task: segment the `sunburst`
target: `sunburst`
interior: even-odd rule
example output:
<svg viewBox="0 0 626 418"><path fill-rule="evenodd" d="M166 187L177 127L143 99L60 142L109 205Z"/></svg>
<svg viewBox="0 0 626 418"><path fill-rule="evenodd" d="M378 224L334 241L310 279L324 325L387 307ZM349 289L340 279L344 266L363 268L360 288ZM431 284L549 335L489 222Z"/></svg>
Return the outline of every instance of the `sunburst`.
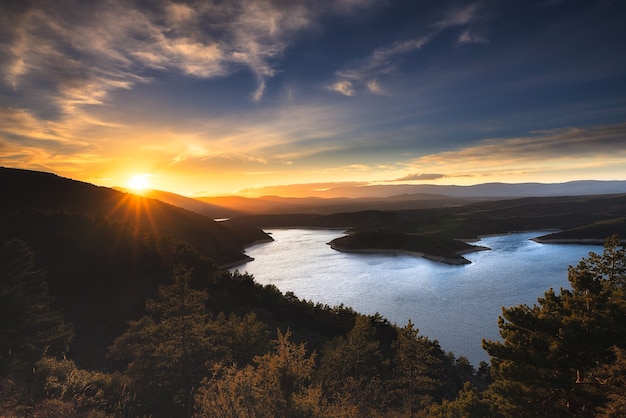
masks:
<svg viewBox="0 0 626 418"><path fill-rule="evenodd" d="M150 174L140 174L139 175L135 175L129 179L127 183L127 187L138 193L142 193L143 192L150 187L150 179L149 181Z"/></svg>

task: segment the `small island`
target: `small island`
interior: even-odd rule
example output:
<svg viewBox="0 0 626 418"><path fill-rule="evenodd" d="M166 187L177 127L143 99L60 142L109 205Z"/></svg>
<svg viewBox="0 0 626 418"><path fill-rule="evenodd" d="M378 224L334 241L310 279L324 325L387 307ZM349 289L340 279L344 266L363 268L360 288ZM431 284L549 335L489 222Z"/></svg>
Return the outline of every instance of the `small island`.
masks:
<svg viewBox="0 0 626 418"><path fill-rule="evenodd" d="M329 244L334 250L345 252L368 253L384 253L405 254L423 257L435 261L453 265L471 264L471 262L461 255L476 251L487 250L487 247L472 245L462 241L452 239L404 233L399 233L379 230L377 231L365 231L357 232L332 240Z"/></svg>

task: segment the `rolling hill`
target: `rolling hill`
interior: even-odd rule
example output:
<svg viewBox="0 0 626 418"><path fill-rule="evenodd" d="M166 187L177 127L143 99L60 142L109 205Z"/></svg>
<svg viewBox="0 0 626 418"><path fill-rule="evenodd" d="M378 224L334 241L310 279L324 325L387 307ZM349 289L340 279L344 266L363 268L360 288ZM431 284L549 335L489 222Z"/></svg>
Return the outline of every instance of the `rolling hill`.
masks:
<svg viewBox="0 0 626 418"><path fill-rule="evenodd" d="M258 241L271 239L268 235L254 227L227 225L185 209L153 199L68 179L47 173L5 168L0 168L0 194L3 198L0 204L0 211L9 213L28 209L32 210L84 215L123 223L140 231L157 236L168 236L188 243L219 265L226 265L245 260L244 247Z"/></svg>
<svg viewBox="0 0 626 418"><path fill-rule="evenodd" d="M170 281L174 265L182 263L194 269L194 283L207 283L221 265L239 262L247 258L243 252L244 246L259 240L272 240L269 236L255 227L227 225L197 214L156 200L124 193L40 172L0 168L0 245L11 239L21 239L33 250L37 267L47 272L49 286L57 307L63 310L66 318L74 324L77 333L72 350L79 362L90 367L101 367L105 348L125 326L128 320L139 317L145 313L145 301L156 294L158 286ZM233 286L223 284L215 290L216 304L232 299L224 290Z"/></svg>

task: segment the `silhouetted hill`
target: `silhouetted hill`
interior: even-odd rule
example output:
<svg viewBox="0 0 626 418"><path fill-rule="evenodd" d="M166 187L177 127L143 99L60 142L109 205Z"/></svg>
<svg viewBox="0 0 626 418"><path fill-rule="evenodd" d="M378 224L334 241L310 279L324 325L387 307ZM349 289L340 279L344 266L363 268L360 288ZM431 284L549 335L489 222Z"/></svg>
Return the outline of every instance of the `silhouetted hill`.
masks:
<svg viewBox="0 0 626 418"><path fill-rule="evenodd" d="M177 206L213 219L222 219L245 215L247 213L237 209L237 205L226 206L222 206L198 199L191 198L169 192L150 189L142 192L141 196L155 199L172 205ZM121 188L114 188L127 193L132 193L132 190Z"/></svg>
<svg viewBox="0 0 626 418"><path fill-rule="evenodd" d="M474 198L458 198L441 195L422 193L416 193L382 197L348 198L344 197L323 198L319 197L302 197L298 198L292 197L268 196L253 198L235 196L213 197L203 197L196 199L216 206L238 211L240 215L232 215L227 217L233 217L245 215L274 214L298 213L305 214L332 214L342 212L352 212L370 210L396 210L454 206L465 204L479 200ZM194 210L189 206L180 206Z"/></svg>
<svg viewBox="0 0 626 418"><path fill-rule="evenodd" d="M187 242L218 264L230 264L247 258L242 252L245 246L260 240L270 240L269 236L256 228L231 226L216 222L205 216L153 199L68 179L47 173L5 168L0 168L0 194L3 198L0 207L1 211L22 211L27 209L43 211L59 211L82 214L95 218L99 218L126 223L134 228L158 236L164 235Z"/></svg>
<svg viewBox="0 0 626 418"><path fill-rule="evenodd" d="M189 211L151 199L67 179L52 174L22 170L0 168L0 244L15 237L23 240L34 250L36 265L47 272L50 289L55 298L55 305L63 310L67 319L75 324L77 336L72 347L77 359L84 364L94 364L100 362L107 345L120 333L128 320L144 315L146 299L154 296L158 285L170 282L174 264L183 263L193 268L196 283L204 282L215 273L216 264L235 263L247 258L243 253L243 246L259 240L270 240L269 236L256 228L226 225ZM228 300L225 296L216 291L217 300Z"/></svg>

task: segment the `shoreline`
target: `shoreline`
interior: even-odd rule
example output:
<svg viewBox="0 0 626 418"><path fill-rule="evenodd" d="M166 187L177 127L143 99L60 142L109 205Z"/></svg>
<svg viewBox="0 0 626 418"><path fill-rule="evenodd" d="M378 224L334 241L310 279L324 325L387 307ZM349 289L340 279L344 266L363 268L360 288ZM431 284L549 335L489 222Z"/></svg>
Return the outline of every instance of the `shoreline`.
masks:
<svg viewBox="0 0 626 418"><path fill-rule="evenodd" d="M249 256L245 254L245 249L258 244L275 242L270 236L269 239L256 240L256 241L250 243L243 246L244 251L243 258L230 262L218 265L215 266L221 270L228 270L233 268L247 263L254 260L254 258Z"/></svg>
<svg viewBox="0 0 626 418"><path fill-rule="evenodd" d="M474 238L462 239L464 238L456 238L454 239L468 243L481 241L484 238L496 237L500 236L504 236L522 233L535 233L533 232L543 233L547 232L544 236L552 233L560 232L562 230L554 229L533 229L531 230L523 230L511 231L500 233L486 234L478 235ZM530 240L534 240L539 237L534 238L530 238Z"/></svg>
<svg viewBox="0 0 626 418"><path fill-rule="evenodd" d="M231 262L215 266L219 270L229 270L238 266L254 260L254 258L252 257L247 256L244 254L245 258L241 259Z"/></svg>
<svg viewBox="0 0 626 418"><path fill-rule="evenodd" d="M607 239L587 238L573 238L569 239L561 238L543 238L538 237L534 238L531 238L532 241L542 244L570 244L593 245L604 245L606 240Z"/></svg>
<svg viewBox="0 0 626 418"><path fill-rule="evenodd" d="M245 249L253 246L258 244L274 242L274 240L270 235L269 239L265 239L257 240L255 241L244 245L243 247L244 251Z"/></svg>
<svg viewBox="0 0 626 418"><path fill-rule="evenodd" d="M267 234L271 235L271 233L267 232L266 229L285 230L293 229L312 230L342 230L347 232L352 227L334 227L312 226L262 226L264 227L257 227L262 230Z"/></svg>

